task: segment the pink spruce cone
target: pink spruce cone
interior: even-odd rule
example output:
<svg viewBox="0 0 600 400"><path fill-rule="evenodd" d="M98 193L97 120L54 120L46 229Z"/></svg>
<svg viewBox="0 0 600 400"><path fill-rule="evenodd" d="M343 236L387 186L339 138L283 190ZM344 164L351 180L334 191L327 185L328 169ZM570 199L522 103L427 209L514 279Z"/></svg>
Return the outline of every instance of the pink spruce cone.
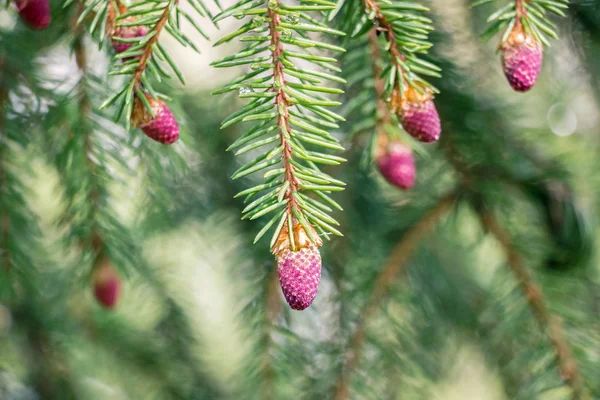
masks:
<svg viewBox="0 0 600 400"><path fill-rule="evenodd" d="M278 257L278 271L281 288L285 298L292 309L301 310L308 308L316 297L320 280L322 267L321 257L318 248L314 245L294 251L287 249Z"/></svg>
<svg viewBox="0 0 600 400"><path fill-rule="evenodd" d="M48 27L51 21L51 14L49 0L15 0L16 7L22 20L29 26L34 29L44 29Z"/></svg>
<svg viewBox="0 0 600 400"><path fill-rule="evenodd" d="M421 94L414 88L410 86L406 88L403 99L401 99L401 104L398 116L405 131L418 140L427 143L435 142L439 139L441 132L441 125L439 116L437 110L433 101L433 97L430 91L424 89L425 93Z"/></svg>
<svg viewBox="0 0 600 400"><path fill-rule="evenodd" d="M134 43L126 43L115 40L114 38L117 37L129 39L138 37L142 37L146 35L148 31L146 26L117 26L117 14L114 7L119 6L119 15L125 14L129 11L127 7L120 2L116 2L109 5L108 15L106 23L106 34L112 38L112 46L116 53L120 53L124 52L132 47ZM124 19L122 23L132 23L138 20L135 16L131 16ZM125 62L133 58L133 57L124 59Z"/></svg>
<svg viewBox="0 0 600 400"><path fill-rule="evenodd" d="M311 235L317 243L312 242L304 227L296 222L293 228L294 240L296 251L291 250L287 226L282 229L272 249L277 258L279 280L284 297L293 310L303 310L309 307L316 297L321 276L322 262L318 247L323 244L315 230L311 226Z"/></svg>
<svg viewBox="0 0 600 400"><path fill-rule="evenodd" d="M501 57L504 73L509 83L514 90L520 92L525 92L532 88L535 84L541 69L543 57L543 49L541 44L532 36L525 33L521 25L516 25L506 41L500 45L501 53Z"/></svg>
<svg viewBox="0 0 600 400"><path fill-rule="evenodd" d="M129 39L131 38L142 37L146 35L148 31L145 26L124 26L122 27L117 27L114 33L112 41L112 46L116 53L121 53L126 51L132 47L134 43L127 43L118 41L114 39L115 35L117 37ZM132 22L136 21L136 17L129 17L124 20L126 22ZM133 58L128 58L123 61L127 61Z"/></svg>
<svg viewBox="0 0 600 400"><path fill-rule="evenodd" d="M93 282L94 295L101 306L108 309L113 309L116 305L120 296L121 282L116 272L108 259L104 258L98 264L95 268Z"/></svg>
<svg viewBox="0 0 600 400"><path fill-rule="evenodd" d="M402 189L409 189L414 185L416 177L416 170L414 157L411 148L400 142L394 142L388 146L384 153L379 155L377 159L377 163L379 170L382 175L389 183Z"/></svg>
<svg viewBox="0 0 600 400"><path fill-rule="evenodd" d="M149 137L154 140L164 144L171 144L178 140L179 136L179 126L175 117L167 105L161 99L155 100L149 95L146 96L152 108L154 116L146 109L141 101L137 97L135 101L133 120L134 125L140 128Z"/></svg>

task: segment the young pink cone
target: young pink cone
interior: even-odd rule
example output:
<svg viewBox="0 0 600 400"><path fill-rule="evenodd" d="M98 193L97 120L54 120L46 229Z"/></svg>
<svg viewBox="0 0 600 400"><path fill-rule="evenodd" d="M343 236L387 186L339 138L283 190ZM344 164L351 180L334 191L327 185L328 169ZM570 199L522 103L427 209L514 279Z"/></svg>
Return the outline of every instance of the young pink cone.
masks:
<svg viewBox="0 0 600 400"><path fill-rule="evenodd" d="M504 73L509 83L514 90L520 92L525 92L531 89L535 85L541 69L543 57L543 49L541 44L532 36L525 33L520 23L514 27L507 40L500 45L501 55L501 59Z"/></svg>
<svg viewBox="0 0 600 400"><path fill-rule="evenodd" d="M439 116L433 100L433 96L430 91L424 88L424 95L409 85L404 92L404 96L401 100L400 108L398 112L398 116L404 130L419 141L427 143L435 142L439 139L441 132L441 125Z"/></svg>
<svg viewBox="0 0 600 400"><path fill-rule="evenodd" d="M108 309L113 309L116 305L119 299L121 290L121 282L116 272L107 258L102 258L95 267L93 282L94 295L101 306Z"/></svg>
<svg viewBox="0 0 600 400"><path fill-rule="evenodd" d="M114 36L122 38L128 38L142 37L147 34L147 28L144 26L130 26L126 27L118 27ZM122 42L112 39L112 46L116 53L120 53L124 52L133 46L133 43L128 43ZM133 16L125 19L126 22L132 22L136 20ZM124 60L127 61L127 59Z"/></svg>
<svg viewBox="0 0 600 400"><path fill-rule="evenodd" d="M155 100L149 95L145 95L152 108L154 116L148 111L140 99L136 97L135 102L133 116L133 122L135 126L141 128L144 133L149 137L154 140L164 144L171 144L178 140L179 136L179 126L175 117L167 105L161 99Z"/></svg>
<svg viewBox="0 0 600 400"><path fill-rule="evenodd" d="M22 20L30 27L34 29L44 29L48 27L51 21L51 14L49 0L15 0L16 7Z"/></svg>
<svg viewBox="0 0 600 400"><path fill-rule="evenodd" d="M277 258L279 280L285 299L292 309L297 310L303 310L309 307L316 297L320 281L322 266L322 262L318 247L323 244L314 230L311 232L317 243L312 242L302 225L296 224L293 229L294 233L294 240L296 247L296 252L290 248L287 226L282 230L272 250Z"/></svg>
<svg viewBox="0 0 600 400"><path fill-rule="evenodd" d="M301 310L308 308L316 297L320 280L322 267L321 257L318 248L314 245L294 251L287 249L278 257L278 271L281 288L285 298L292 309Z"/></svg>
<svg viewBox="0 0 600 400"><path fill-rule="evenodd" d="M116 19L117 15L112 4L109 7L106 28L106 34L112 38L111 43L116 53L121 53L127 50L133 46L133 43L126 43L113 39L116 37L128 39L145 36L148 31L146 26L116 26ZM120 1L118 4L119 10L119 14L124 14L129 11ZM123 22L128 24L133 23L138 20L135 16L131 16L124 19ZM127 61L132 58L123 60Z"/></svg>
<svg viewBox="0 0 600 400"><path fill-rule="evenodd" d="M381 174L389 183L402 189L409 189L414 185L416 177L416 170L414 156L411 148L400 142L393 142L385 149L383 153L379 155L376 161Z"/></svg>

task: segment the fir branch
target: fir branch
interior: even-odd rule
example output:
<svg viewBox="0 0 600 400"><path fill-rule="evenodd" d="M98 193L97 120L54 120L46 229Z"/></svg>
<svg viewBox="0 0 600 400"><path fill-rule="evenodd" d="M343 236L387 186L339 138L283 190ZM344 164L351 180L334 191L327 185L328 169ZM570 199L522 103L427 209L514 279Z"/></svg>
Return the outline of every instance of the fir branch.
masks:
<svg viewBox="0 0 600 400"><path fill-rule="evenodd" d="M525 267L521 256L512 245L510 236L498 222L491 212L478 209L479 217L483 227L494 236L506 254L508 265L517 280L524 295L532 311L540 326L545 330L548 337L555 350L558 364L562 379L571 388L574 398L580 400L591 400L587 393L583 379L578 367L577 362L571 351L558 318L551 314L543 298L542 290L534 281L530 273Z"/></svg>
<svg viewBox="0 0 600 400"><path fill-rule="evenodd" d="M395 93L396 96L389 105L394 113L398 111L404 92L409 85L423 95L425 87L437 93L437 90L426 81L418 76L419 72L432 76L439 77L439 68L418 58L415 53L421 52L425 53L432 44L427 41L427 32L433 29L426 18L414 16L407 13L401 17L397 11L405 9L412 11L427 11L427 8L419 5L403 4L381 4L376 0L363 0L365 9L370 18L377 22L373 29L383 34L387 43L385 47L389 54L392 67L388 69L389 77L386 81L394 83L387 87L387 97ZM390 75L397 74L395 78Z"/></svg>
<svg viewBox="0 0 600 400"><path fill-rule="evenodd" d="M82 1L78 1L78 11L75 15L73 26L73 32L75 37L74 48L75 59L78 68L81 74L81 78L76 88L77 92L79 113L83 127L83 131L78 133L84 136L83 143L83 147L85 154L85 162L88 170L90 190L87 194L87 199L91 205L89 218L90 230L90 237L86 238L84 247L93 249L95 261L101 259L104 247L98 227L98 209L102 207L100 190L96 163L92 157L94 150L92 140L93 130L88 121L93 111L91 101L86 88L86 81L88 73L88 66L87 57L83 43L85 34L82 26L77 24L75 18L84 10L84 5ZM70 140L76 140L73 136L75 132L71 132Z"/></svg>
<svg viewBox="0 0 600 400"><path fill-rule="evenodd" d="M489 40L497 34L504 31L501 41L501 43L505 42L513 31L519 31L523 28L528 35L533 35L537 41L546 46L550 46L550 39L559 39L556 30L556 25L549 19L549 14L565 17L564 10L568 9L568 0L510 0L490 15L487 21L489 25L487 29L482 35L485 40ZM495 0L475 0L471 6L474 7L493 2Z"/></svg>
<svg viewBox="0 0 600 400"><path fill-rule="evenodd" d="M441 218L450 211L457 199L457 193L452 193L443 198L408 231L393 249L391 254L376 278L375 283L366 302L360 311L357 323L352 333L345 353L343 369L335 387L335 400L342 400L349 399L351 380L351 375L358 366L361 358L362 345L366 337L366 330L367 324L371 317L377 310L382 301L388 293L390 288L405 269L410 258L416 250L425 236L436 226Z"/></svg>
<svg viewBox="0 0 600 400"><path fill-rule="evenodd" d="M237 3L215 16L215 22L231 15L238 17L251 16L252 20L245 23L241 28L218 41L216 46L241 36L252 43L237 53L212 63L216 69L249 64L252 72L234 80L214 94L238 90L240 98L254 99L222 122L222 129L239 122L259 121L256 125L234 142L228 150L237 149L236 155L256 150L260 154L233 173L233 180L264 171L264 183L238 193L237 197L246 196L246 202L252 200L243 211L243 219L255 219L269 214L270 219L257 235L254 242L262 238L269 229L276 227L270 244L275 254L280 246L277 238L287 237L290 249L297 250L293 231L300 225L315 245L323 243L318 235L341 234L334 226L340 225L326 213L333 207L340 208L329 196L331 192L343 190L343 183L322 172L317 164L336 165L346 160L311 148L343 150L338 141L323 128L337 127L336 122L345 119L323 107L338 106L339 102L329 100L326 95L344 93L340 90L321 85L322 80L344 81L334 75L295 67L295 60L299 59L329 71L338 71L332 64L337 60L313 52L318 48L341 52L342 48L309 38L305 32L318 32L339 35L344 33L327 27L304 12L313 10L309 5L290 7L273 0L265 3ZM306 196L312 191L317 197ZM327 5L323 8L332 9L334 5ZM310 23L301 23L302 18Z"/></svg>
<svg viewBox="0 0 600 400"><path fill-rule="evenodd" d="M525 268L520 254L514 249L509 235L490 212L482 209L482 207L475 207L478 213L480 221L486 231L492 233L500 244L506 255L508 264L511 271L517 280L532 312L539 324L545 331L555 351L558 365L563 380L571 389L576 400L591 400L587 394L584 382L576 361L564 336L560 321L550 313L544 301L541 289L534 281L529 271ZM480 180L475 171L466 165L447 136L442 143L448 160L458 173L462 185L469 191L474 191L478 186L477 184Z"/></svg>

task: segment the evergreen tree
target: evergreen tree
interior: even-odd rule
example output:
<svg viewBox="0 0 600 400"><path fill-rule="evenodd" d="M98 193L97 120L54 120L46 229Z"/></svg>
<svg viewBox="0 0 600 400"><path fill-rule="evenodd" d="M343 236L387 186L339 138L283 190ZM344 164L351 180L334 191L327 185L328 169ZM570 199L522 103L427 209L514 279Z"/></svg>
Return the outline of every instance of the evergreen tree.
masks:
<svg viewBox="0 0 600 400"><path fill-rule="evenodd" d="M0 399L262 399L600 399L600 278L597 264L594 214L599 207L596 133L600 124L600 64L600 12L594 2L579 0L244 0L225 2L202 0L15 0L0 12Z"/></svg>

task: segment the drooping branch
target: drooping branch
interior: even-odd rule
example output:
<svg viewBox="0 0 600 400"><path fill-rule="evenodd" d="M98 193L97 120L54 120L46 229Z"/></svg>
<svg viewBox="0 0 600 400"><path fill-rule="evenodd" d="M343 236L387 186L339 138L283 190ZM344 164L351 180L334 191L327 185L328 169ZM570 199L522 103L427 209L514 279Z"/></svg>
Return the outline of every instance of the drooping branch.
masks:
<svg viewBox="0 0 600 400"><path fill-rule="evenodd" d="M362 345L366 337L366 327L371 317L377 310L378 306L388 293L390 288L404 270L410 258L425 236L436 226L439 221L453 206L457 198L457 194L453 193L440 200L438 204L434 207L409 230L395 247L383 268L376 279L368 299L359 314L358 322L351 336L345 353L343 370L336 385L335 400L344 400L349 399L350 386L352 374L359 364L361 356Z"/></svg>
<svg viewBox="0 0 600 400"><path fill-rule="evenodd" d="M284 198L287 202L287 209L286 214L295 222L294 210L298 211L298 205L294 195L298 190L299 181L295 174L295 168L291 163L293 156L293 152L290 144L286 136L289 136L290 129L289 124L289 105L285 91L284 93L285 81L285 77L283 71L284 67L282 62L283 52L283 44L280 39L282 34L278 29L281 22L280 15L270 8L268 12L272 54L273 70L273 82L276 93L275 102L279 115L278 120L280 143L283 149L281 157L283 163L284 175L284 185L281 190L285 190Z"/></svg>
<svg viewBox="0 0 600 400"><path fill-rule="evenodd" d="M91 101L86 86L86 81L88 72L88 61L83 42L84 42L85 31L83 25L77 23L77 16L80 15L84 8L84 4L81 0L78 4L78 10L73 19L73 32L75 36L74 49L75 58L77 66L81 74L81 78L78 83L77 90L79 113L83 129L84 143L85 160L89 175L89 183L90 189L88 195L88 200L90 203L90 212L89 221L91 228L90 236L85 239L85 247L90 246L94 253L95 257L100 258L103 246L97 219L98 210L101 206L101 196L97 173L97 165L93 158L94 148L92 141L93 130L88 121L93 111ZM69 140L77 140L72 134Z"/></svg>
<svg viewBox="0 0 600 400"><path fill-rule="evenodd" d="M171 7L171 3L165 7L163 13L153 29L154 34L148 41L144 47L143 53L140 58L137 68L136 68L132 79L134 83L133 85L134 92L140 86L144 72L146 68L148 61L152 55L154 45L158 42L161 33L165 25L169 19L170 11L178 6L179 0L173 0L173 7Z"/></svg>
<svg viewBox="0 0 600 400"><path fill-rule="evenodd" d="M530 273L524 265L521 255L514 249L510 236L489 211L478 210L480 220L483 227L494 236L506 254L508 266L520 285L521 290L525 296L534 316L547 335L555 351L558 365L562 379L572 390L574 398L580 400L590 400L585 388L583 377L578 368L578 364L571 351L558 318L551 313L544 300L541 288L535 282Z"/></svg>
<svg viewBox="0 0 600 400"><path fill-rule="evenodd" d="M477 209L481 223L486 230L493 234L500 244L506 255L508 264L512 273L518 281L521 289L537 321L546 332L556 354L559 369L563 380L572 390L575 398L579 400L589 400L586 393L583 378L577 366L577 362L572 354L568 343L565 338L560 322L548 309L544 300L541 289L535 282L530 273L524 265L522 258L512 245L509 235L489 211L485 211L478 207ZM447 135L442 143L447 159L459 175L462 186L471 191L480 179L477 175L475 170L466 165Z"/></svg>

